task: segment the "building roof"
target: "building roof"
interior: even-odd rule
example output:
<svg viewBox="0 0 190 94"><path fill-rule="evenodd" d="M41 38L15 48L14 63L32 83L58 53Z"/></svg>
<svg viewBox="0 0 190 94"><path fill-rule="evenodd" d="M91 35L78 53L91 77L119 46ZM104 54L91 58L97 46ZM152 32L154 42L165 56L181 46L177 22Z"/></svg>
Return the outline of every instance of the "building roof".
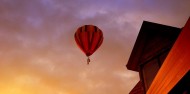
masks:
<svg viewBox="0 0 190 94"><path fill-rule="evenodd" d="M147 94L166 94L177 84L190 69L190 48L190 18L189 18L176 41L166 58L163 64L158 72L151 85L147 92ZM189 89L188 85L187 88ZM189 93L190 92L186 93L189 94ZM182 88L184 87L179 87Z"/></svg>
<svg viewBox="0 0 190 94"><path fill-rule="evenodd" d="M130 92L129 94L145 94L142 82L143 81L139 81L135 86Z"/></svg>
<svg viewBox="0 0 190 94"><path fill-rule="evenodd" d="M139 33L137 38L133 49L127 64L126 66L129 70L138 71L139 71L139 65L145 62L151 58L162 53L162 52L166 50L170 50L170 49L173 45L179 34L181 30L180 28L172 27L173 26L168 26L160 24L150 22L146 21L144 21L142 25Z"/></svg>

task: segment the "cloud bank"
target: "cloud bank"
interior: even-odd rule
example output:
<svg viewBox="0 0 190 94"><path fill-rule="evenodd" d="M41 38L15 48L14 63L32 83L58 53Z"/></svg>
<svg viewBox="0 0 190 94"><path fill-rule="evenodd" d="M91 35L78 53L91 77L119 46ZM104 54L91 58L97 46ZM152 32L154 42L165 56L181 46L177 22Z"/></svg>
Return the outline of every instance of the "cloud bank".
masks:
<svg viewBox="0 0 190 94"><path fill-rule="evenodd" d="M188 0L181 1L175 0L161 1L143 0L97 0L95 1L87 0L32 0L28 1L24 0L0 0L0 77L0 93L5 94L82 94L127 94L135 85L139 81L138 73L127 70L125 66L126 65L134 44L142 23L145 20L181 28L183 27L190 14L189 10L190 8L190 1ZM91 63L88 67L86 64L86 57L78 48L74 40L74 33L78 27L85 24L93 24L98 26L104 33L104 41L102 45L91 57Z"/></svg>

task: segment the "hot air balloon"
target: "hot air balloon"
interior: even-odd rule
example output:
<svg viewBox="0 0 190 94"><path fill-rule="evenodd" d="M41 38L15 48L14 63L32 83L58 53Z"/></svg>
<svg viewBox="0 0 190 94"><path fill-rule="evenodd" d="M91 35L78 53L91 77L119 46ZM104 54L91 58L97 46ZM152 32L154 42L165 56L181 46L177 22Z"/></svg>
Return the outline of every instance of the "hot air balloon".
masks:
<svg viewBox="0 0 190 94"><path fill-rule="evenodd" d="M103 34L101 30L96 26L92 25L85 25L80 27L79 27L75 33L74 37L77 44L80 49L84 52L87 57L87 63L88 65L90 61L89 56L90 56L99 48L103 41Z"/></svg>

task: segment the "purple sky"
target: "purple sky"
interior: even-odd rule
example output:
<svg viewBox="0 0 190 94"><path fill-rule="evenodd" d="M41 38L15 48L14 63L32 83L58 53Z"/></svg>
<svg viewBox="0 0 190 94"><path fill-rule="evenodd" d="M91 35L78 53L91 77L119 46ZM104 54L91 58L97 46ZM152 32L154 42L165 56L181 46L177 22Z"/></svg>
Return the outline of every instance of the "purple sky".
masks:
<svg viewBox="0 0 190 94"><path fill-rule="evenodd" d="M125 65L126 65L142 23L144 20L176 27L180 28L183 27L190 15L190 0L0 0L0 94L128 94L139 80L138 73L126 69ZM102 46L91 56L91 61L90 66L86 65L86 57L82 51L77 46L74 39L74 34L77 28L86 24L92 24L98 26L103 31L104 39Z"/></svg>

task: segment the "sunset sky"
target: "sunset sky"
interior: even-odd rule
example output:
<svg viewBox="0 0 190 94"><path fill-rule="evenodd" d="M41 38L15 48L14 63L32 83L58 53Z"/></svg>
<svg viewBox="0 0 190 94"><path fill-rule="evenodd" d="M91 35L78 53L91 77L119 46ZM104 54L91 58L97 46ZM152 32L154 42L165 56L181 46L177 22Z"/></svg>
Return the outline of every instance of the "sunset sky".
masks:
<svg viewBox="0 0 190 94"><path fill-rule="evenodd" d="M0 0L0 94L128 94L135 85L139 81L139 77L138 73L128 70L125 65L126 65L139 31L142 24L143 20L172 26L180 28L183 27L190 15L190 0ZM90 65L86 65L86 56L77 46L74 39L74 34L77 28L86 24L92 24L98 26L103 32L104 36L104 40L100 48L90 57L91 59Z"/></svg>

